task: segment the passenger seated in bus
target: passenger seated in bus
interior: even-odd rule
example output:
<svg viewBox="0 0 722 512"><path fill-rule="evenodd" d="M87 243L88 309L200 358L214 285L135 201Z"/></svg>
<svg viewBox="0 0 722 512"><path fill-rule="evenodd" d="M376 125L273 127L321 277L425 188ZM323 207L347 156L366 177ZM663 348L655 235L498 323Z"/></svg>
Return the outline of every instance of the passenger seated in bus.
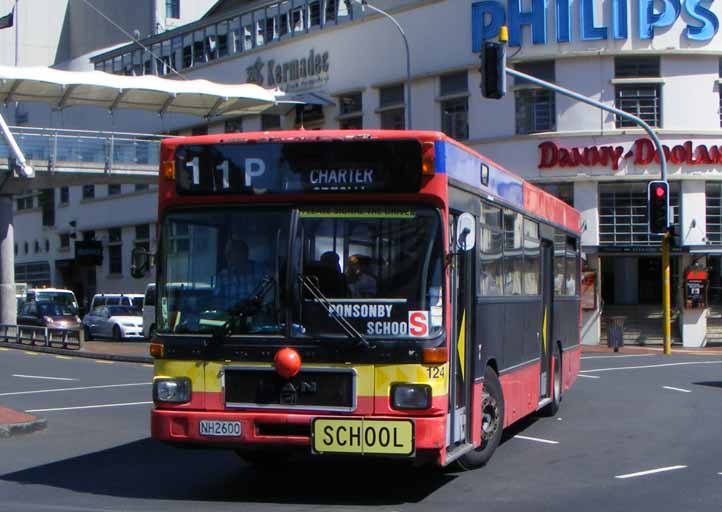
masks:
<svg viewBox="0 0 722 512"><path fill-rule="evenodd" d="M370 258L362 255L354 255L349 258L347 265L347 278L349 289L353 298L375 298L377 295L377 279L370 273Z"/></svg>
<svg viewBox="0 0 722 512"><path fill-rule="evenodd" d="M319 281L319 286L322 292L328 297L342 298L348 296L348 289L345 277L341 271L340 262L340 258L336 252L332 251L327 251L321 255L318 275Z"/></svg>

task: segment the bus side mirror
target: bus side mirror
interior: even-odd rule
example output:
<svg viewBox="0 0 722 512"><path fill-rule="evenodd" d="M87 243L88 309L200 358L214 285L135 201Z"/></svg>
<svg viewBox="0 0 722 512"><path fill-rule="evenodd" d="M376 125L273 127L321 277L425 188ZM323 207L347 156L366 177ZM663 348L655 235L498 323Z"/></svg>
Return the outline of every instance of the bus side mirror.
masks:
<svg viewBox="0 0 722 512"><path fill-rule="evenodd" d="M151 253L144 248L140 247L135 247L131 253L131 265L130 272L132 277L137 278L141 278L146 275L151 265Z"/></svg>
<svg viewBox="0 0 722 512"><path fill-rule="evenodd" d="M475 220L472 214L468 213L464 213L458 217L456 231L457 235L456 240L456 249L461 252L472 250L475 246L475 235L476 233Z"/></svg>

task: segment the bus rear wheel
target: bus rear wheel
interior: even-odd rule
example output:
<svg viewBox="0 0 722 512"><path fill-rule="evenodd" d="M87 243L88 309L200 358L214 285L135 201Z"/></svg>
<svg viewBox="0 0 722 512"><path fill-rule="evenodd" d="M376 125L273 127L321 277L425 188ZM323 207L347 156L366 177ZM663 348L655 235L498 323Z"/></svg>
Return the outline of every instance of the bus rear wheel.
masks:
<svg viewBox="0 0 722 512"><path fill-rule="evenodd" d="M462 469L473 469L486 465L501 441L503 431L504 413L504 404L502 388L497 374L493 368L487 367L485 373L481 410L482 418L482 443L480 447L463 455L457 462Z"/></svg>

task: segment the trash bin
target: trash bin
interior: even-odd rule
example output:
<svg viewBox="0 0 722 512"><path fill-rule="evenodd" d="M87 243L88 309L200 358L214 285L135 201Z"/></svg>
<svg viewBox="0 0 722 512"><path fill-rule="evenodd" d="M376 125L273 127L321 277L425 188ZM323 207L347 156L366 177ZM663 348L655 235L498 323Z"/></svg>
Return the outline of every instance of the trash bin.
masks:
<svg viewBox="0 0 722 512"><path fill-rule="evenodd" d="M613 348L614 352L618 352L619 348L624 345L624 323L625 317L621 316L608 317L608 347Z"/></svg>

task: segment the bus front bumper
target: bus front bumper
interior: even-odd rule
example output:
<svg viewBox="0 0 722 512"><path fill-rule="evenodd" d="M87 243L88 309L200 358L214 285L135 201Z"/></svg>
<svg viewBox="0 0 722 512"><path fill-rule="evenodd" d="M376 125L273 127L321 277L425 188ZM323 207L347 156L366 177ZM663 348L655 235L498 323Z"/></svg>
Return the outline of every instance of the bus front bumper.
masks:
<svg viewBox="0 0 722 512"><path fill-rule="evenodd" d="M360 419L360 416L343 416L324 414L294 414L262 412L237 412L154 409L151 414L151 434L153 439L174 444L205 445L240 449L247 448L260 448L264 446L279 448L285 445L291 447L307 447L311 452L311 424L313 419L321 417L328 418ZM414 423L414 450L428 450L439 451L444 447L446 438L446 416L424 417L408 417L374 416L363 418L377 420L405 420L412 419ZM201 424L203 422L240 422L239 433L230 435L207 435L201 433Z"/></svg>

